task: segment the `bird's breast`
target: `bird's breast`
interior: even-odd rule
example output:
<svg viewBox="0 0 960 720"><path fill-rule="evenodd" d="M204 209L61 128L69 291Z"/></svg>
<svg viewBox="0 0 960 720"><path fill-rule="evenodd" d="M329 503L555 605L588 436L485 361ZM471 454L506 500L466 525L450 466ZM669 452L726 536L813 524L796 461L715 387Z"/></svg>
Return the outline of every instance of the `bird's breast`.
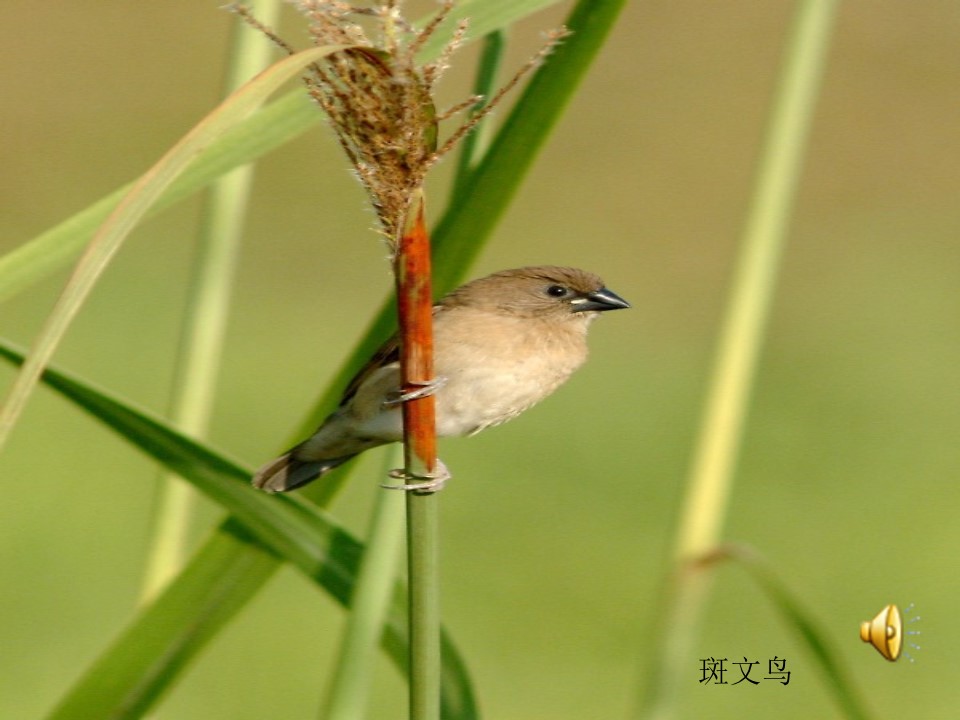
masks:
<svg viewBox="0 0 960 720"><path fill-rule="evenodd" d="M582 332L559 332L554 328L544 328L530 322L504 321L486 322L481 318L474 322L458 323L453 329L439 321L435 336L435 372L447 381L437 394L437 433L442 436L468 435L509 420L546 397L568 378L586 359L586 347Z"/></svg>

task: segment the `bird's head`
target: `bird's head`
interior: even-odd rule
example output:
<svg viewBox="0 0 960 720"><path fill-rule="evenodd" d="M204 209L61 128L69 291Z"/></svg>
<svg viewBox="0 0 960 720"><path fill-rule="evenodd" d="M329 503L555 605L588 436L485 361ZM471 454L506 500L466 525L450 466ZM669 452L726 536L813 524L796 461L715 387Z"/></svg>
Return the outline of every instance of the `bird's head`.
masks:
<svg viewBox="0 0 960 720"><path fill-rule="evenodd" d="M629 303L605 286L599 276L581 269L553 266L532 266L500 272L469 282L456 290L440 302L445 305L456 306L460 305L498 312L519 317L565 320L575 319L588 320L595 318L599 312L631 307Z"/></svg>

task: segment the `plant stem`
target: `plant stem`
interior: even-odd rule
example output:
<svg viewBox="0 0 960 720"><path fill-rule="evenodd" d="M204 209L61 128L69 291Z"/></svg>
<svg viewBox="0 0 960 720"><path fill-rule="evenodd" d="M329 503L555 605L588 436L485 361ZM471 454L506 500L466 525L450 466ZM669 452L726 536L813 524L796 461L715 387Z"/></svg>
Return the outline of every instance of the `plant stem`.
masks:
<svg viewBox="0 0 960 720"><path fill-rule="evenodd" d="M502 29L485 35L473 90L473 94L483 98L470 110L473 116L482 109L495 89L496 79L506 45L506 34ZM458 159L457 168L451 192L451 203L464 192L465 185L480 159L485 156L492 130L492 123L483 122L463 139Z"/></svg>
<svg viewBox="0 0 960 720"><path fill-rule="evenodd" d="M798 5L761 157L741 246L741 252L723 325L674 547L674 569L668 581L664 604L669 616L658 618L663 634L657 662L652 663L647 691L642 703L641 717L662 719L674 715L676 702L675 679L681 676L709 588L709 573L703 568L691 570L691 562L711 551L720 541L732 490L733 474L769 310L772 303L782 249L801 170L808 132L827 54L828 40L835 13L835 0L805 0Z"/></svg>
<svg viewBox="0 0 960 720"><path fill-rule="evenodd" d="M407 530L410 628L410 720L437 720L440 716L440 622L438 556L438 518L436 493L424 494L407 492Z"/></svg>
<svg viewBox="0 0 960 720"><path fill-rule="evenodd" d="M440 652L439 585L437 574L437 493L408 491L406 495L410 630L410 719L415 720L438 720L440 711ZM398 245L395 266L399 318L401 380L404 393L434 381L430 247L422 194L418 192L412 201L406 224ZM403 403L405 469L409 482L425 481L437 470L434 396L429 395Z"/></svg>
<svg viewBox="0 0 960 720"><path fill-rule="evenodd" d="M393 593L399 556L398 549L402 541L405 515L403 497L397 492L377 492L366 546L358 573L357 581L350 599L350 610L338 660L335 665L329 693L321 717L327 720L358 720L365 716L374 663ZM399 464L399 447L392 445L385 451L386 470Z"/></svg>
<svg viewBox="0 0 960 720"><path fill-rule="evenodd" d="M781 253L785 243L792 207L801 173L808 132L826 59L829 34L834 15L835 0L805 0L799 6L769 126L742 243L742 250L724 323L689 485L676 546L676 559L694 558L712 549L719 540L730 494L732 477L766 323L773 299Z"/></svg>
<svg viewBox="0 0 960 720"><path fill-rule="evenodd" d="M174 377L170 414L172 424L194 437L203 437L208 430L225 337L233 284L254 170L249 163L225 175L214 184L205 200L198 237L198 257L193 265ZM154 531L148 555L141 600L147 603L179 570L186 559L190 521L196 496L190 486L175 475L164 472L159 477ZM272 48L264 38L237 21L234 25L230 46L230 54L224 85L224 95L228 95L268 64ZM265 23L273 24L280 15L280 0L252 0L251 8Z"/></svg>

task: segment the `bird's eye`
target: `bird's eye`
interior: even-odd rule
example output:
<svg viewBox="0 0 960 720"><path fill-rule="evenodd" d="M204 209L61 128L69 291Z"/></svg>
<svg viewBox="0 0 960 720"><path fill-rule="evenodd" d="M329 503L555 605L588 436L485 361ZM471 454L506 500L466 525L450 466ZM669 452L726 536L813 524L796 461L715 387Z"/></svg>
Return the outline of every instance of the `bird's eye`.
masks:
<svg viewBox="0 0 960 720"><path fill-rule="evenodd" d="M569 294L569 290L563 286L557 285L551 285L546 288L546 292L550 297L557 298L563 298Z"/></svg>

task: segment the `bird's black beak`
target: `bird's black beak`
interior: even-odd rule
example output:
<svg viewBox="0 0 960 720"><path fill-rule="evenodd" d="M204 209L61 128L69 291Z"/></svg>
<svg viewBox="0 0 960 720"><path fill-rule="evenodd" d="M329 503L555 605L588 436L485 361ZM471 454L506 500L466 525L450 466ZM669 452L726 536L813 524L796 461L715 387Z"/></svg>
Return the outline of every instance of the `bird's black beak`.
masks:
<svg viewBox="0 0 960 720"><path fill-rule="evenodd" d="M628 302L606 287L598 289L572 301L573 312L579 312L592 311L596 312L630 308L631 306Z"/></svg>

